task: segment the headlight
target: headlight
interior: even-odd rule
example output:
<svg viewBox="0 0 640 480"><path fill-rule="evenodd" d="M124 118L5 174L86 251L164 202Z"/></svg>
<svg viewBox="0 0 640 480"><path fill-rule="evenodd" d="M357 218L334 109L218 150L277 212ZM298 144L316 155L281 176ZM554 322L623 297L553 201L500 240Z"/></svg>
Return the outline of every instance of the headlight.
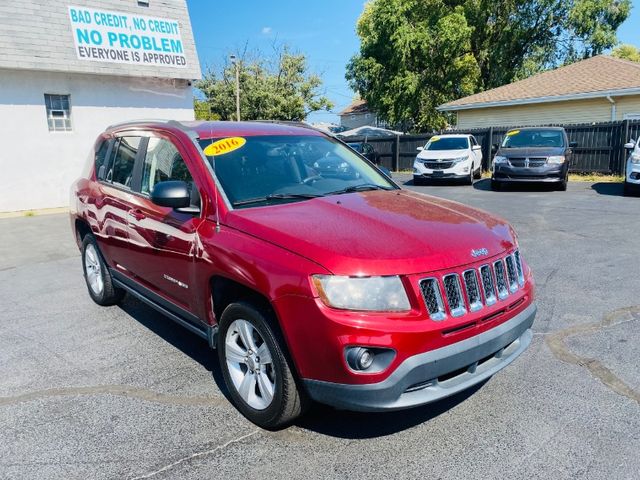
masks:
<svg viewBox="0 0 640 480"><path fill-rule="evenodd" d="M456 163L465 161L469 159L469 157L467 154L466 156L458 157L453 159L454 162Z"/></svg>
<svg viewBox="0 0 640 480"><path fill-rule="evenodd" d="M561 155L562 156L552 156L548 157L548 160L547 160L549 164L561 164L565 162L565 157Z"/></svg>
<svg viewBox="0 0 640 480"><path fill-rule="evenodd" d="M630 158L632 163L636 164L640 164L640 153L634 153L636 154L632 154Z"/></svg>
<svg viewBox="0 0 640 480"><path fill-rule="evenodd" d="M312 280L323 302L328 306L335 308L349 310L378 311L410 311L410 304L404 287L401 280L398 276L373 277L355 277L324 275L313 275Z"/></svg>
<svg viewBox="0 0 640 480"><path fill-rule="evenodd" d="M496 164L507 163L508 160L507 157L501 156L495 156L494 159L494 163Z"/></svg>

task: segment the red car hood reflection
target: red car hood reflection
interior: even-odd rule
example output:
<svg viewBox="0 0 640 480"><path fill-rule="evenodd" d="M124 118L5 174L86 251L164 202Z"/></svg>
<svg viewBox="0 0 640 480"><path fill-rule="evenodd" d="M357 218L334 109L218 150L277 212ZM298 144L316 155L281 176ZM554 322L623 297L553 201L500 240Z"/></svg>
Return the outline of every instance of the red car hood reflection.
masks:
<svg viewBox="0 0 640 480"><path fill-rule="evenodd" d="M382 275L422 273L460 266L499 254L512 247L514 235L510 225L503 220L487 213L455 202L402 190L394 191L375 191L337 195L273 206L249 208L229 212L226 223L232 227L310 259L337 275ZM476 258L472 257L472 250L487 249L488 255Z"/></svg>

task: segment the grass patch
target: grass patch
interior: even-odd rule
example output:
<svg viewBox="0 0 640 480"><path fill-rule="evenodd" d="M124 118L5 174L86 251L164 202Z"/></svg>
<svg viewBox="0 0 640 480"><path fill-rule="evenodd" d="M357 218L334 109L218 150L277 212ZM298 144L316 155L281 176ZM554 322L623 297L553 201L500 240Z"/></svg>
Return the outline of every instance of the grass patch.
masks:
<svg viewBox="0 0 640 480"><path fill-rule="evenodd" d="M596 173L569 173L569 181L588 182L620 183L624 182L624 177L619 175L615 175Z"/></svg>
<svg viewBox="0 0 640 480"><path fill-rule="evenodd" d="M28 211L24 213L24 216L27 217L34 217L36 215L34 211Z"/></svg>

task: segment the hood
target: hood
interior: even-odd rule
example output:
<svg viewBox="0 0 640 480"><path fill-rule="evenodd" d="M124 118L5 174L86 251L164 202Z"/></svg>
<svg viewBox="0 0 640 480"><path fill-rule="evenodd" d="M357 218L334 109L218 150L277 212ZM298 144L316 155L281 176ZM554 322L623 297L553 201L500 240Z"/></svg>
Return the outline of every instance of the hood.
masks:
<svg viewBox="0 0 640 480"><path fill-rule="evenodd" d="M514 246L513 232L509 224L493 215L450 201L403 190L392 191L373 191L329 196L287 204L230 211L225 221L229 226L279 246L316 262L335 274L348 275L379 275L410 274L441 270L479 261L471 256L471 250L485 248L489 251L486 259Z"/></svg>
<svg viewBox="0 0 640 480"><path fill-rule="evenodd" d="M504 156L508 158L517 157L545 157L555 155L564 155L566 148L564 147L538 147L516 148L501 148L498 150L497 155Z"/></svg>
<svg viewBox="0 0 640 480"><path fill-rule="evenodd" d="M470 153L469 149L460 150L459 148L455 150L423 150L418 153L417 158L421 160L438 159L449 159L456 158L468 155Z"/></svg>

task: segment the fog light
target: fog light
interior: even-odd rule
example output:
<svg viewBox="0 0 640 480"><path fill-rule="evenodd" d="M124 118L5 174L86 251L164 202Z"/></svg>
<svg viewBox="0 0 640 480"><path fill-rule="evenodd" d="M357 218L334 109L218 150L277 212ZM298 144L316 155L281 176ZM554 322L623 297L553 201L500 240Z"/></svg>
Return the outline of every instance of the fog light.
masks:
<svg viewBox="0 0 640 480"><path fill-rule="evenodd" d="M371 350L361 347L357 347L353 348L350 348L347 353L347 361L350 367L354 370L365 370L369 368L373 363L375 355Z"/></svg>

